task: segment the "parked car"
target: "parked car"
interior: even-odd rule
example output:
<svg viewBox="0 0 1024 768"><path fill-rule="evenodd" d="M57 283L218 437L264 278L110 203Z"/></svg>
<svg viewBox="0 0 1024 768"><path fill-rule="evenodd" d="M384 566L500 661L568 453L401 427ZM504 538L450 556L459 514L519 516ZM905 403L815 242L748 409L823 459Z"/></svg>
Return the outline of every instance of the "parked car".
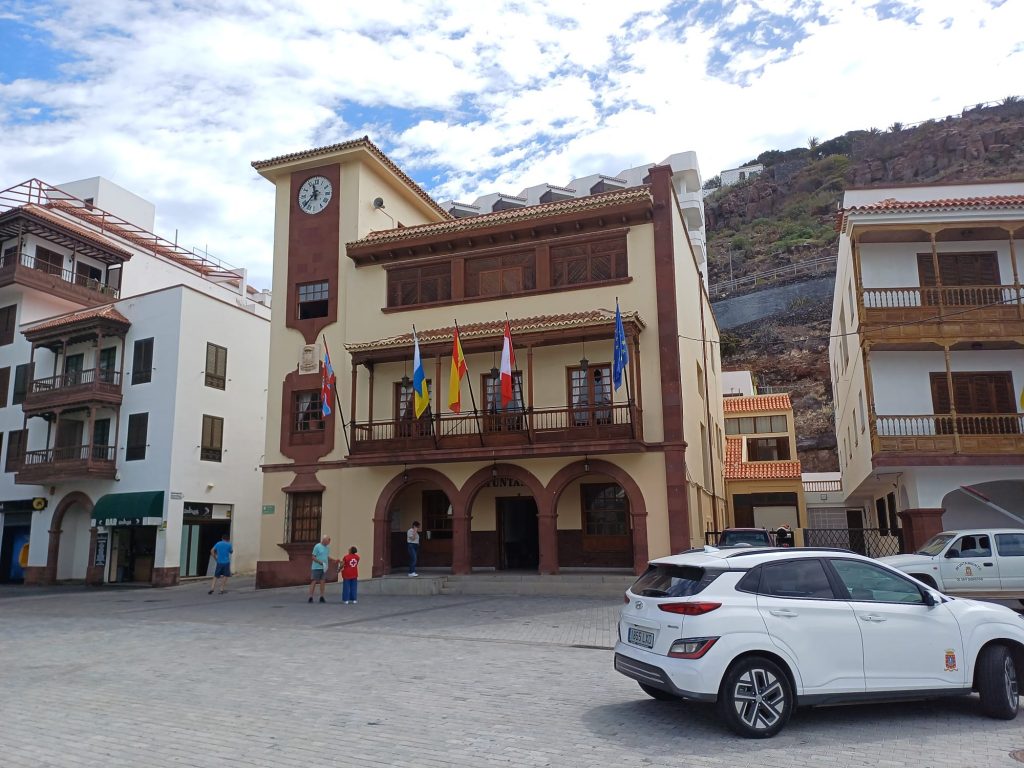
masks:
<svg viewBox="0 0 1024 768"><path fill-rule="evenodd" d="M773 547L774 543L770 533L764 528L727 528L721 532L717 543L718 547L754 546L761 547Z"/></svg>
<svg viewBox="0 0 1024 768"><path fill-rule="evenodd" d="M653 561L625 595L614 658L615 670L638 681L642 690L657 700L684 699L716 703L721 717L732 730L745 738L767 738L781 731L796 706L979 693L983 712L995 718L1014 719L1018 710L1018 681L1024 672L1024 617L1003 606L944 596L888 566L844 550L812 548L720 550L708 547Z"/></svg>
<svg viewBox="0 0 1024 768"><path fill-rule="evenodd" d="M880 561L907 573L920 581L945 593L973 597L1002 598L1024 598L1024 529L974 529L942 532L933 537L916 553L882 558Z"/></svg>

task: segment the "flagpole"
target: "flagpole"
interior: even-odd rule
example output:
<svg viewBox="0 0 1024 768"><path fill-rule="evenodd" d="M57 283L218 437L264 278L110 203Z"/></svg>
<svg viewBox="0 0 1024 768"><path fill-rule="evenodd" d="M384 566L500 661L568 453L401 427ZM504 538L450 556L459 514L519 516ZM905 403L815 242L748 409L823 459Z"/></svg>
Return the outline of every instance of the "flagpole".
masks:
<svg viewBox="0 0 1024 768"><path fill-rule="evenodd" d="M474 416L478 429L478 436L482 448L485 444L483 433L483 427L480 419L480 415L477 407L472 379L468 368L468 364L463 351L463 360L466 365L466 373L468 378L470 378L470 389L471 401L473 408ZM456 335L460 340L460 351L461 349L461 333L456 319L454 322Z"/></svg>
<svg viewBox="0 0 1024 768"><path fill-rule="evenodd" d="M340 400L338 396L337 377L335 372L335 379L332 383L332 391L334 396L335 406L339 415L342 428L343 437L345 441L347 454L351 454L351 448L348 435L348 430L343 411L340 405ZM322 337L327 357L330 360L329 349L326 340L325 333Z"/></svg>

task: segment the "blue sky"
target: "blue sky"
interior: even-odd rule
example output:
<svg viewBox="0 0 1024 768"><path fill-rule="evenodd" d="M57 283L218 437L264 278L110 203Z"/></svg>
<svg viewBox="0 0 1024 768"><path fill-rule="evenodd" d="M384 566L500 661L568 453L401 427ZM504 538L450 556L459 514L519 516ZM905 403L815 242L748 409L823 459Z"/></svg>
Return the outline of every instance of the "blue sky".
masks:
<svg viewBox="0 0 1024 768"><path fill-rule="evenodd" d="M252 171L249 161L367 134L437 198L471 201L478 195L620 170L689 149L697 152L705 178L772 148L784 148L858 128L880 127L958 113L964 106L1024 91L1024 39L1017 0L684 0L521 0L515 4L396 0L361 3L284 0L0 0L0 189L34 176L55 183L101 174L156 203L159 229L249 270L256 285L270 285L273 189Z"/></svg>

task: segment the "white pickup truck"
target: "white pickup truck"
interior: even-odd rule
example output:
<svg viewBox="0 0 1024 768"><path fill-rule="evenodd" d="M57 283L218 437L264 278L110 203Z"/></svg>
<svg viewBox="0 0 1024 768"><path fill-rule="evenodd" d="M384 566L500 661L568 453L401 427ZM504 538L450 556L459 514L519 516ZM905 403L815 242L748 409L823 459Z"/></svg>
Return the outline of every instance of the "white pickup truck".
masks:
<svg viewBox="0 0 1024 768"><path fill-rule="evenodd" d="M898 569L947 594L990 599L1024 599L1024 529L975 529L942 532L930 539L917 553L881 558L880 561Z"/></svg>

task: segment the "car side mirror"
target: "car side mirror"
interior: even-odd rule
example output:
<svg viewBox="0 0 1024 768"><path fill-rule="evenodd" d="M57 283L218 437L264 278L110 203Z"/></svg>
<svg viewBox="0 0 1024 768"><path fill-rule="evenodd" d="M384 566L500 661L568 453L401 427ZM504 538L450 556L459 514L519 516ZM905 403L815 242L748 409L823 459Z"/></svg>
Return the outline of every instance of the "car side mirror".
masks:
<svg viewBox="0 0 1024 768"><path fill-rule="evenodd" d="M930 591L926 590L922 590L923 601L926 606L932 607L938 604L938 602L934 596Z"/></svg>
<svg viewBox="0 0 1024 768"><path fill-rule="evenodd" d="M953 559L959 557L959 551L955 549L951 549L946 552L944 557L947 559Z"/></svg>

